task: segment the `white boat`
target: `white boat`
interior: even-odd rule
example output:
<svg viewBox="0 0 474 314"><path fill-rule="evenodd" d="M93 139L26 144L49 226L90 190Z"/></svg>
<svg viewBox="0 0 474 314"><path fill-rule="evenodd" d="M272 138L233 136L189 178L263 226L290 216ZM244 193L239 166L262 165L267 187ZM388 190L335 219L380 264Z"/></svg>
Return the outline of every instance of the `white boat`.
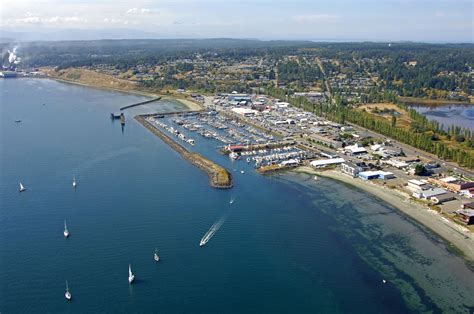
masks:
<svg viewBox="0 0 474 314"><path fill-rule="evenodd" d="M159 257L157 249L155 249L154 256L155 257L153 257L156 262L158 262L160 259L160 257Z"/></svg>
<svg viewBox="0 0 474 314"><path fill-rule="evenodd" d="M64 229L63 233L65 238L68 238L70 234L67 228L66 220L64 220Z"/></svg>
<svg viewBox="0 0 474 314"><path fill-rule="evenodd" d="M66 288L65 297L67 300L71 300L72 298L72 296L70 292L68 287L68 283L66 279Z"/></svg>
<svg viewBox="0 0 474 314"><path fill-rule="evenodd" d="M243 170L241 170L241 174L244 174L246 172Z"/></svg>
<svg viewBox="0 0 474 314"><path fill-rule="evenodd" d="M240 156L236 153L235 152L231 152L229 155L230 158L234 160L240 159L239 158Z"/></svg>
<svg viewBox="0 0 474 314"><path fill-rule="evenodd" d="M248 164L249 163L250 163L251 160L248 156L246 160Z"/></svg>
<svg viewBox="0 0 474 314"><path fill-rule="evenodd" d="M135 277L131 270L131 267L129 263L129 274L128 278L129 284L132 284L134 281Z"/></svg>
<svg viewBox="0 0 474 314"><path fill-rule="evenodd" d="M233 203L235 199L233 198L231 198L229 202L230 204L234 204Z"/></svg>
<svg viewBox="0 0 474 314"><path fill-rule="evenodd" d="M77 183L75 177L74 175L73 180L72 186L75 188L77 185Z"/></svg>
<svg viewBox="0 0 474 314"><path fill-rule="evenodd" d="M201 239L200 243L200 247L202 247L206 244L207 240L206 242L204 238L202 239Z"/></svg>
<svg viewBox="0 0 474 314"><path fill-rule="evenodd" d="M19 192L27 191L25 190L27 189L23 186L21 182L19 184Z"/></svg>

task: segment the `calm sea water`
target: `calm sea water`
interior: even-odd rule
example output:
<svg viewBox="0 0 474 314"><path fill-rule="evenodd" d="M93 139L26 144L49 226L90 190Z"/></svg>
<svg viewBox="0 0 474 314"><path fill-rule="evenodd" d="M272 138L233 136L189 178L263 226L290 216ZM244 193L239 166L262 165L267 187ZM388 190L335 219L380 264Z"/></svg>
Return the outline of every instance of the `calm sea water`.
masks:
<svg viewBox="0 0 474 314"><path fill-rule="evenodd" d="M464 127L469 129L474 130L474 105L463 105L451 104L453 105L433 106L412 106L415 110L425 115L428 119L437 121L442 124L446 127L454 125Z"/></svg>
<svg viewBox="0 0 474 314"><path fill-rule="evenodd" d="M120 123L110 121L109 115L123 105L143 100L143 97L92 89L45 80L13 79L0 81L1 100L0 115L0 313L113 312L215 313L343 313L469 312L474 306L474 273L461 258L452 253L443 241L372 196L345 185L326 179L315 180L307 175L287 174L264 177L257 174L244 162L233 163L216 152L217 142L195 136L196 149L233 171L236 186L230 190L216 190L209 187L207 175L194 167L131 118L138 112L179 110L177 103L164 102L127 112L127 123L122 133ZM213 224L221 218L225 222L204 248L199 247L199 240ZM127 281L129 262L136 276L136 283L130 287ZM64 297L66 279L73 295L73 302L67 302ZM62 235L64 218L72 235L66 240ZM158 263L153 262L153 250L159 248L162 260ZM24 194L17 191L20 179L28 189ZM76 191L71 186L73 174L79 183Z"/></svg>

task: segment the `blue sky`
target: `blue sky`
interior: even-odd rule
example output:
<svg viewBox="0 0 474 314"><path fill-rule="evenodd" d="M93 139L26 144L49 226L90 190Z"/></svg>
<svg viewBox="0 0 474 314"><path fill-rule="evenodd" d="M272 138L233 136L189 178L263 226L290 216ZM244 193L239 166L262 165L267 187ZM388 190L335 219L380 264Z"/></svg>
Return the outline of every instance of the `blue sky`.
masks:
<svg viewBox="0 0 474 314"><path fill-rule="evenodd" d="M474 1L456 0L365 0L358 1L340 0L327 1L311 0L242 0L238 1L216 0L180 0L168 1L154 0L116 1L104 0L2 0L0 27L8 31L33 31L48 32L62 30L80 29L95 32L106 30L132 29L141 32L153 33L168 38L201 38L220 37L274 39L294 39L347 41L351 40L396 41L403 40L437 42L474 42Z"/></svg>

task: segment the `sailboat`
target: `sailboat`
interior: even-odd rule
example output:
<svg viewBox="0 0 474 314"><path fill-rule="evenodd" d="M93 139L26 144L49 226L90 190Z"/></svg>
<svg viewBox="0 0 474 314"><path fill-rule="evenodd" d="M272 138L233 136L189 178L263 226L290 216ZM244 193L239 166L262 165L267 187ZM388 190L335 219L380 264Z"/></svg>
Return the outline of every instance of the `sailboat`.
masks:
<svg viewBox="0 0 474 314"><path fill-rule="evenodd" d="M155 257L153 257L156 262L158 262L160 259L160 257L159 257L157 249L155 249L154 256Z"/></svg>
<svg viewBox="0 0 474 314"><path fill-rule="evenodd" d="M73 180L72 186L75 188L77 185L76 180L74 175Z"/></svg>
<svg viewBox="0 0 474 314"><path fill-rule="evenodd" d="M129 265L129 275L128 279L130 285L131 284L134 282L135 277L132 272L131 269L130 263Z"/></svg>
<svg viewBox="0 0 474 314"><path fill-rule="evenodd" d="M65 297L67 300L71 300L72 298L72 296L70 292L68 287L68 283L66 279L66 288Z"/></svg>
<svg viewBox="0 0 474 314"><path fill-rule="evenodd" d="M19 192L27 191L25 190L27 189L23 186L21 182L19 184Z"/></svg>
<svg viewBox="0 0 474 314"><path fill-rule="evenodd" d="M66 220L64 220L64 231L63 233L65 238L68 238L70 234L67 228Z"/></svg>

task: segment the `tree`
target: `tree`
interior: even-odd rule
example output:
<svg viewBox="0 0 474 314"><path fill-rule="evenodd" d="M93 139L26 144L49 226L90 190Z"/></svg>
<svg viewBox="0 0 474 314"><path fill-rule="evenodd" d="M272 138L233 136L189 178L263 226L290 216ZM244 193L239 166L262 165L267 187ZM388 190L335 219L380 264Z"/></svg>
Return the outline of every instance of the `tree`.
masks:
<svg viewBox="0 0 474 314"><path fill-rule="evenodd" d="M394 127L396 126L397 119L395 115L392 115L391 122L391 126Z"/></svg>
<svg viewBox="0 0 474 314"><path fill-rule="evenodd" d="M417 164L415 167L415 175L422 176L426 174L427 172L427 170L423 164Z"/></svg>

